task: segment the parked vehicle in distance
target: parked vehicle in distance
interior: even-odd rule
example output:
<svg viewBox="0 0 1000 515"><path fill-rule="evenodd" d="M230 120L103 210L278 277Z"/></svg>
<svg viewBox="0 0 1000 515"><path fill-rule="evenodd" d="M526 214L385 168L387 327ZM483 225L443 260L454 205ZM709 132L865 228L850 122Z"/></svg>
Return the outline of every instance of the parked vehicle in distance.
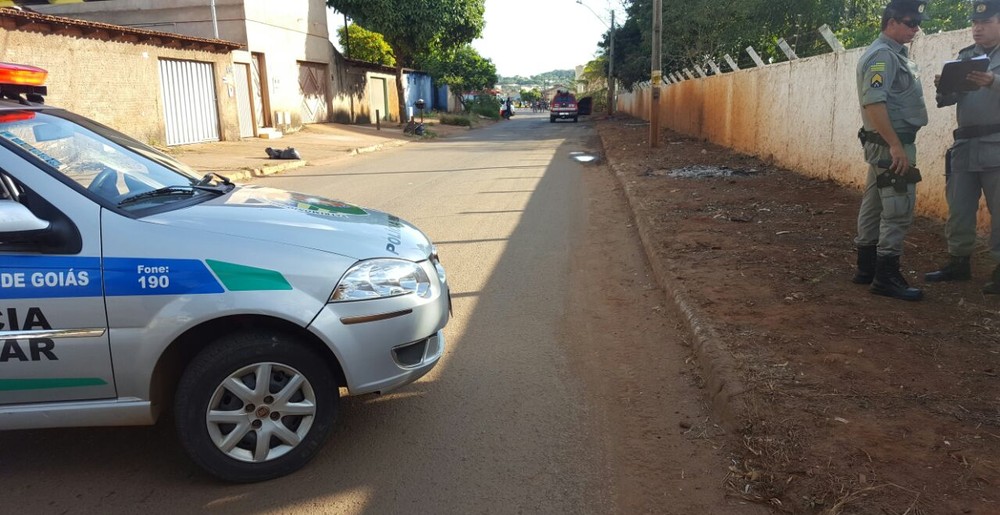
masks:
<svg viewBox="0 0 1000 515"><path fill-rule="evenodd" d="M566 90L558 90L550 104L550 123L554 123L558 119L571 119L577 123L579 114L577 100L575 96Z"/></svg>

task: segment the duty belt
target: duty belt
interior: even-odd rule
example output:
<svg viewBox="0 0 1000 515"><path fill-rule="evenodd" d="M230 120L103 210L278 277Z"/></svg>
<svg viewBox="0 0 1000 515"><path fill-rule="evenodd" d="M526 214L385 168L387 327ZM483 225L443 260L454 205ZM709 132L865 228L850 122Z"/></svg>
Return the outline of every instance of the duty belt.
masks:
<svg viewBox="0 0 1000 515"><path fill-rule="evenodd" d="M961 127L953 131L954 140L969 139L1000 133L1000 124L994 124L992 125L985 125L965 127Z"/></svg>
<svg viewBox="0 0 1000 515"><path fill-rule="evenodd" d="M889 147L889 143L876 131L865 131L863 128L859 131L858 136L862 143L872 143L881 146ZM902 144L914 144L916 137L916 133L898 132L897 136Z"/></svg>

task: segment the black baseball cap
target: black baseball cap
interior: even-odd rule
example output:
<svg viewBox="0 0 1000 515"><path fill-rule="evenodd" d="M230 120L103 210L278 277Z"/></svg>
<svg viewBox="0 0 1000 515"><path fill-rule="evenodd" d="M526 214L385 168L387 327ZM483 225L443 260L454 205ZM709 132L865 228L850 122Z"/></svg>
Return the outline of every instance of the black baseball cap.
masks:
<svg viewBox="0 0 1000 515"><path fill-rule="evenodd" d="M1000 0L977 0L973 1L971 20L984 20L996 15L1000 14Z"/></svg>
<svg viewBox="0 0 1000 515"><path fill-rule="evenodd" d="M895 10L903 15L911 15L915 18L913 19L924 20L930 19L926 11L928 2L924 0L891 0L887 7ZM977 2L986 2L989 0L977 0Z"/></svg>

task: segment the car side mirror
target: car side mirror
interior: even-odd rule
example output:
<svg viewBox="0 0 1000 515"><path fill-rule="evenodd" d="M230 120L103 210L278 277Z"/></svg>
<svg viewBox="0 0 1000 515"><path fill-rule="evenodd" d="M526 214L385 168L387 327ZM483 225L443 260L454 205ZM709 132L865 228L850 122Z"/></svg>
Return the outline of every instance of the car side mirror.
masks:
<svg viewBox="0 0 1000 515"><path fill-rule="evenodd" d="M30 240L46 232L50 227L50 222L37 218L26 206L11 200L0 200L0 242L6 242L14 240Z"/></svg>

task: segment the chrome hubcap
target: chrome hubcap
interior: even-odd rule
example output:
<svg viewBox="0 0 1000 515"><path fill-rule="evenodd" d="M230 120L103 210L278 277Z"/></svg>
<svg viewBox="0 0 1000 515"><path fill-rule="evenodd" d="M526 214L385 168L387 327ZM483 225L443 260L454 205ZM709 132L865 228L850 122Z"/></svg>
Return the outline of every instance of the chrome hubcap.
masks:
<svg viewBox="0 0 1000 515"><path fill-rule="evenodd" d="M300 372L285 365L270 362L250 365L239 369L228 377L218 386L211 399L206 416L206 422L210 437L218 448L232 458L246 462L263 462L275 459L287 453L299 444L309 431L316 414L316 398L312 386Z"/></svg>

